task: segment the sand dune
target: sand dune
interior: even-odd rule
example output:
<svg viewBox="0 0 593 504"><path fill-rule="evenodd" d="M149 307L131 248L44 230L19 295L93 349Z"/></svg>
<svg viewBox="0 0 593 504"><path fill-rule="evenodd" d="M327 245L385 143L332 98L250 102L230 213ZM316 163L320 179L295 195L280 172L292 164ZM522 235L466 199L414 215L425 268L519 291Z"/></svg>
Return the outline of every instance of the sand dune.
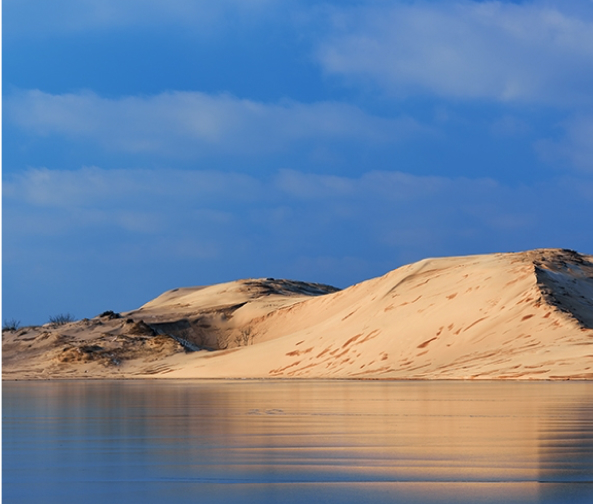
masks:
<svg viewBox="0 0 593 504"><path fill-rule="evenodd" d="M3 332L3 378L127 377L200 378L348 378L371 379L593 379L593 257L558 249L542 249L529 252L421 260L341 291L324 285L273 279L243 280L207 287L185 288L167 292L133 312L120 314L106 313L94 318L60 326L46 326Z"/></svg>

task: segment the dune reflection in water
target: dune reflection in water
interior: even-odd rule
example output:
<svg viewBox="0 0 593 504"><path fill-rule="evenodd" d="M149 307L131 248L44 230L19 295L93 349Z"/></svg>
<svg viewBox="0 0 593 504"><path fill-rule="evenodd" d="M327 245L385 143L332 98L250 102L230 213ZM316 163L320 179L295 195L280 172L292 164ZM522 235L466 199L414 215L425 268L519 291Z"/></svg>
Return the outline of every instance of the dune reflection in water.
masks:
<svg viewBox="0 0 593 504"><path fill-rule="evenodd" d="M113 499L119 502L234 503L312 502L509 503L593 502L593 383L276 381L67 381L59 382L3 382L3 495L5 502L103 503Z"/></svg>

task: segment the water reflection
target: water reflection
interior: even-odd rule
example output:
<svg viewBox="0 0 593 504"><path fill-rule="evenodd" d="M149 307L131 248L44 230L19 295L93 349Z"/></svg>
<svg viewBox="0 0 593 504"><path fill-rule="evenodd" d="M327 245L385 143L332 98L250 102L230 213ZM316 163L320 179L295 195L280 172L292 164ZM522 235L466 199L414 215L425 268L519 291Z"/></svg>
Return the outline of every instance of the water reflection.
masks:
<svg viewBox="0 0 593 504"><path fill-rule="evenodd" d="M557 502L593 502L590 485L593 472L593 397L588 390L583 390L581 395L573 396L568 400L563 397L555 397L548 407L548 413L541 423L539 440L540 456L540 493L542 501ZM572 485L567 485L566 482L572 482Z"/></svg>
<svg viewBox="0 0 593 504"><path fill-rule="evenodd" d="M123 502L232 503L313 502L415 502L430 503L497 502L511 503L593 502L593 383L515 383L288 381L147 381L65 382L4 382L3 387L3 496L5 502L105 502L111 498Z"/></svg>

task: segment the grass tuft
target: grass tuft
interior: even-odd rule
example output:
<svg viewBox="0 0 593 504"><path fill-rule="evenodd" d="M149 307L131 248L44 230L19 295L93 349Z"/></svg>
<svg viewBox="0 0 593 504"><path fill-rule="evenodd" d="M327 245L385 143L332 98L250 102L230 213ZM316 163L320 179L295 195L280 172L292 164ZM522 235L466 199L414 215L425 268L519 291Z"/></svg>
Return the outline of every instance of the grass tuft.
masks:
<svg viewBox="0 0 593 504"><path fill-rule="evenodd" d="M49 322L56 325L62 325L75 321L75 317L72 315L68 313L64 314L59 314L55 316L50 316L49 318Z"/></svg>
<svg viewBox="0 0 593 504"><path fill-rule="evenodd" d="M15 319L11 319L9 320L4 320L2 328L3 332L4 330L11 331L17 331L20 326L20 321L19 321Z"/></svg>

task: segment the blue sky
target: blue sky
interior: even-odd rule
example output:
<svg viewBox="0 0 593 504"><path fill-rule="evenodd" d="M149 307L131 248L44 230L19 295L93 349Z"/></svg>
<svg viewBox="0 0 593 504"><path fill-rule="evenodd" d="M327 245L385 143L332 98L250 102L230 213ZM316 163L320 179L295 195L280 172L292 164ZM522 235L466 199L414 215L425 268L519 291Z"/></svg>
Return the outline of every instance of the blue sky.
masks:
<svg viewBox="0 0 593 504"><path fill-rule="evenodd" d="M515 251L541 247L563 247L593 254L593 2L589 0L479 1L427 1L171 0L3 0L3 316L29 324L45 323L52 314L69 312L82 319L106 310L129 311L170 288L270 276L322 282L344 287L425 257Z"/></svg>

